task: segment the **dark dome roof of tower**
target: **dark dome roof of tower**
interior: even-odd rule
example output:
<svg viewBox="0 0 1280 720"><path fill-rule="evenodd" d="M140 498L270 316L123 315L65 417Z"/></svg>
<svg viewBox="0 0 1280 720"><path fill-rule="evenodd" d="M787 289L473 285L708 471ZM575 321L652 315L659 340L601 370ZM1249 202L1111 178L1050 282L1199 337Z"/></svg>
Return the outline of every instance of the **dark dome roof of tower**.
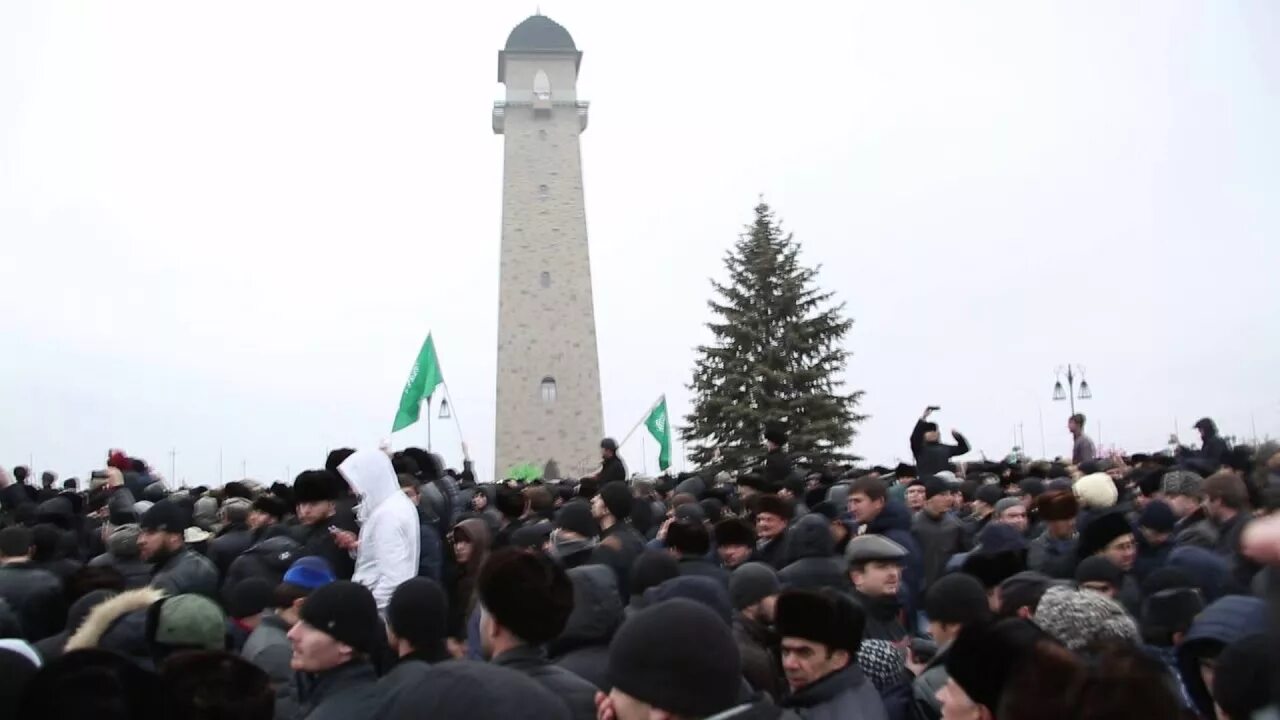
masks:
<svg viewBox="0 0 1280 720"><path fill-rule="evenodd" d="M505 47L507 51L536 50L577 50L573 39L564 27L544 15L532 15L513 29L508 38Z"/></svg>

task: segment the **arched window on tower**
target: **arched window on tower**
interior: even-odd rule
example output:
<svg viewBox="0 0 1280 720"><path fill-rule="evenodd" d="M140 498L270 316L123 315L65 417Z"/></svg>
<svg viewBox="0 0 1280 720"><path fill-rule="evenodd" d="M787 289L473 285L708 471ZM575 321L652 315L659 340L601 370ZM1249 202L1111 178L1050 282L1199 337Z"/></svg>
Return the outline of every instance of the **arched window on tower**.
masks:
<svg viewBox="0 0 1280 720"><path fill-rule="evenodd" d="M535 75L533 83L533 90L535 99L545 101L550 99L551 93L551 87L549 79L544 70L539 69Z"/></svg>
<svg viewBox="0 0 1280 720"><path fill-rule="evenodd" d="M555 379L549 376L542 379L540 388L541 398L543 402L548 404L556 402L557 397L557 385Z"/></svg>
<svg viewBox="0 0 1280 720"><path fill-rule="evenodd" d="M550 287L551 283L551 277L549 272L543 271L540 275L540 286L545 289Z"/></svg>

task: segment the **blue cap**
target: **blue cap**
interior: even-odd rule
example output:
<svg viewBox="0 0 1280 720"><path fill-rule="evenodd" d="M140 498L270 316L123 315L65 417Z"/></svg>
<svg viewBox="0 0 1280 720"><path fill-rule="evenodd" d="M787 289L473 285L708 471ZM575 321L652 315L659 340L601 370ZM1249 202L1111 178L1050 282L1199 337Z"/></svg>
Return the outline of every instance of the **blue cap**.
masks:
<svg viewBox="0 0 1280 720"><path fill-rule="evenodd" d="M335 576L327 561L320 557L314 556L307 556L299 559L292 564L284 576L282 582L297 586L308 590L312 590L335 581Z"/></svg>

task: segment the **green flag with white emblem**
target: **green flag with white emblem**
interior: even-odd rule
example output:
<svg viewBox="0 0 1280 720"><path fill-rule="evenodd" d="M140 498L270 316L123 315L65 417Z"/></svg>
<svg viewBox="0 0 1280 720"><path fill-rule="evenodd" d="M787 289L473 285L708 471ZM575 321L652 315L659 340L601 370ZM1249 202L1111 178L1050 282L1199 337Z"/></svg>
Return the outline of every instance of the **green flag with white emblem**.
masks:
<svg viewBox="0 0 1280 720"><path fill-rule="evenodd" d="M650 412L645 422L646 428L659 444L660 449L658 461L660 470L665 472L671 465L671 436L665 394L659 398L657 403Z"/></svg>
<svg viewBox="0 0 1280 720"><path fill-rule="evenodd" d="M392 432L396 432L418 421L423 400L430 397L443 381L442 374L430 332L423 344L403 390L398 410L393 423Z"/></svg>

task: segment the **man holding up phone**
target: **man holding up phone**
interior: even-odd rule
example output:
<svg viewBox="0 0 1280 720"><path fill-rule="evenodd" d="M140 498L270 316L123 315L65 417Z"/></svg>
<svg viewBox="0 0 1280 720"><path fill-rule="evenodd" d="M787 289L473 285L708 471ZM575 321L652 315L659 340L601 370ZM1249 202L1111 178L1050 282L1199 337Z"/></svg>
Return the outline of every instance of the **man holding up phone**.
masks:
<svg viewBox="0 0 1280 720"><path fill-rule="evenodd" d="M931 414L941 409L937 406L929 406L917 422L910 437L910 443L920 477L924 478L948 470L951 458L965 454L971 450L968 442L958 431L952 430L952 437L958 442L954 446L941 443L939 430L937 424L928 420Z"/></svg>

